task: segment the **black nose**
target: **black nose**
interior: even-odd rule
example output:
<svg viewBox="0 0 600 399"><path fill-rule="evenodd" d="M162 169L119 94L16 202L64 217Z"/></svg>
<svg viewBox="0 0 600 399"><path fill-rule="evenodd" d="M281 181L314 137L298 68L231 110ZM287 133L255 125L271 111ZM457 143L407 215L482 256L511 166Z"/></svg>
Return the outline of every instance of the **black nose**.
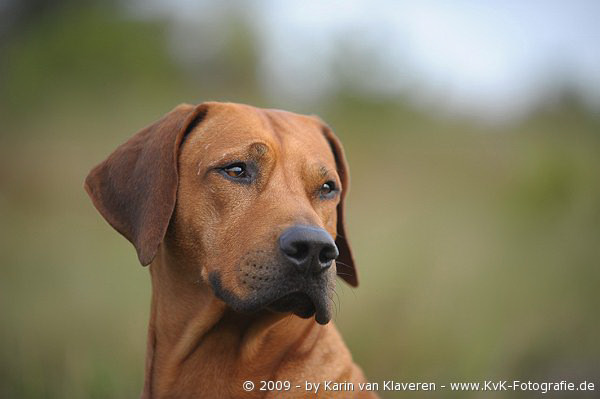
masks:
<svg viewBox="0 0 600 399"><path fill-rule="evenodd" d="M327 231L323 229L309 226L293 226L284 231L279 238L279 245L283 255L302 271L311 271L314 273L318 273L327 269L332 265L332 261L338 257L339 253L334 241Z"/></svg>

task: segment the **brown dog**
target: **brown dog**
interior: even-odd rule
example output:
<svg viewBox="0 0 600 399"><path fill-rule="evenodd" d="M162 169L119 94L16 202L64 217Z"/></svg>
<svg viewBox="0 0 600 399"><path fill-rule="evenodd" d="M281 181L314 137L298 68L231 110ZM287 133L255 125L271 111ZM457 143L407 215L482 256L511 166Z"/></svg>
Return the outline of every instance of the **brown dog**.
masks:
<svg viewBox="0 0 600 399"><path fill-rule="evenodd" d="M197 106L180 105L155 123L140 131L92 170L84 184L94 204L106 220L135 246L141 263L150 266L153 289L143 397L148 398L369 397L357 384L365 379L332 323L332 300L336 273L353 287L358 283L350 248L344 232L343 200L348 188L348 172L341 145L330 129L315 117L228 103L205 103ZM316 394L314 385L307 390L307 383L321 383Z"/></svg>

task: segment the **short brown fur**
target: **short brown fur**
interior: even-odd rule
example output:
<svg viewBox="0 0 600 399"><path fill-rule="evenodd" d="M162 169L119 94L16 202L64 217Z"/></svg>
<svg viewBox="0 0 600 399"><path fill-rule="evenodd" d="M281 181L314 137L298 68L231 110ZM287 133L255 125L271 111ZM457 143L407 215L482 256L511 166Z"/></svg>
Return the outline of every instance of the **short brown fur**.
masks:
<svg viewBox="0 0 600 399"><path fill-rule="evenodd" d="M251 280L248 276L281 279L276 268L276 238L285 228L296 223L324 228L335 240L340 254L327 279L327 295L332 292L336 273L353 287L358 284L354 262L344 228L343 209L348 186L348 171L341 143L319 118L231 103L205 103L197 106L180 105L157 122L140 131L89 173L85 186L97 209L113 227L135 245L141 264L150 264L153 291L148 336L145 381L142 398L247 398L272 397L307 398L303 382L364 382L362 371L353 363L350 353L332 322L321 326L312 318L302 318L286 313L273 312L261 305L251 311L241 311L215 292L215 275L220 288L247 304L260 302L260 292L271 283ZM219 174L219 167L241 159L260 165L259 177L250 185L233 183ZM303 387L285 392L244 391L242 385L247 379L257 384L262 380L288 380ZM335 182L343 189L336 200L321 201L314 194L325 178ZM357 390L353 392L322 392L316 397L371 397L375 395Z"/></svg>

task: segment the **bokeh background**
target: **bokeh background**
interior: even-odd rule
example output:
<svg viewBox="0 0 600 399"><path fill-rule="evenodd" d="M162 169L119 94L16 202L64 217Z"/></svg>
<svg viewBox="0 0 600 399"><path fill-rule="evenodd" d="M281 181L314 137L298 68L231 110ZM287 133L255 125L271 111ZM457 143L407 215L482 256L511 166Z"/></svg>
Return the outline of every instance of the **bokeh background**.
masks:
<svg viewBox="0 0 600 399"><path fill-rule="evenodd" d="M132 398L141 392L150 291L149 273L138 264L133 248L101 219L81 187L87 172L128 137L181 102L232 101L319 115L331 124L344 143L353 173L347 222L362 280L357 290L338 283L339 304L335 320L359 364L371 380L432 381L438 384L489 379L600 381L600 4L596 1L332 1L98 1L0 0L0 398ZM409 397L452 397L439 391L432 396L421 391ZM455 397L482 397L473 391Z"/></svg>

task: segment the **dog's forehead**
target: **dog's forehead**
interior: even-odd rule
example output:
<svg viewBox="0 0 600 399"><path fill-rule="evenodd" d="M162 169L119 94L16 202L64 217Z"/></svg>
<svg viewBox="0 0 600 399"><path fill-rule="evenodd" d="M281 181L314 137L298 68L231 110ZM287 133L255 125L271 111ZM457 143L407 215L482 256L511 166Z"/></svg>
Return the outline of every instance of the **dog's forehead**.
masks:
<svg viewBox="0 0 600 399"><path fill-rule="evenodd" d="M227 103L205 103L209 106L206 115L199 125L190 136L186 145L193 146L199 146L205 149L212 149L216 151L242 147L253 143L260 142L266 143L272 149L278 151L310 152L312 157L316 157L328 162L335 162L331 149L323 133L324 126L318 118L275 109L263 109L241 104Z"/></svg>

